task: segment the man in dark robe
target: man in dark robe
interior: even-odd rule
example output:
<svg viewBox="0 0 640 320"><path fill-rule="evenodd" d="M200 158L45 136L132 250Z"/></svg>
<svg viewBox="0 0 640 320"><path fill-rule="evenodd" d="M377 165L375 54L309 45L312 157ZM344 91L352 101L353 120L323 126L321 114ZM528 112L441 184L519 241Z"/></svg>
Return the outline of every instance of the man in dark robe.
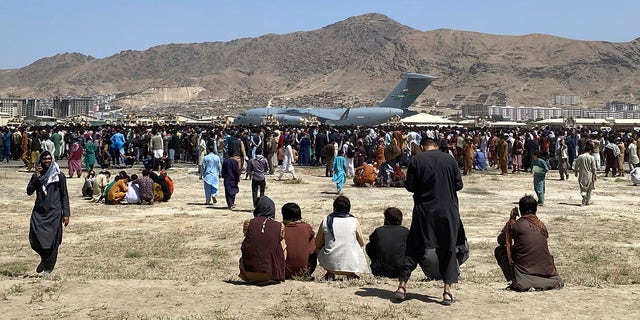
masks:
<svg viewBox="0 0 640 320"><path fill-rule="evenodd" d="M231 210L235 209L235 199L236 195L239 191L238 185L240 181L240 169L239 164L237 159L231 158L227 158L223 161L221 171L221 175L224 180L225 196L228 207Z"/></svg>
<svg viewBox="0 0 640 320"><path fill-rule="evenodd" d="M57 259L59 246L62 241L63 225L67 226L69 222L70 211L66 181L65 175L61 173L50 152L45 150L41 155L26 190L28 195L36 194L36 198L30 221L29 241L33 250L40 255L41 261L36 269L37 274L43 272L43 277L49 277L55 266Z"/></svg>
<svg viewBox="0 0 640 320"><path fill-rule="evenodd" d="M457 283L459 274L456 256L456 246L464 244L466 237L459 214L457 192L463 188L463 181L456 160L448 154L438 151L437 143L431 138L427 137L421 141L422 152L415 156L408 166L404 188L413 193L414 205L412 216L412 221L407 241L403 269L400 274L396 297L403 300L406 296L406 284L411 274L424 254L426 248L435 248L439 263L439 269L444 285L442 304L448 305L456 301L452 293L452 284Z"/></svg>
<svg viewBox="0 0 640 320"><path fill-rule="evenodd" d="M553 257L549 251L547 242L548 232L544 224L536 217L537 207L537 200L529 194L519 200L519 208L513 208L509 220L498 237L499 246L495 249L495 257L507 281L511 281L509 288L514 291L543 290L561 288L564 284L563 279L558 276ZM521 211L522 216L517 218Z"/></svg>

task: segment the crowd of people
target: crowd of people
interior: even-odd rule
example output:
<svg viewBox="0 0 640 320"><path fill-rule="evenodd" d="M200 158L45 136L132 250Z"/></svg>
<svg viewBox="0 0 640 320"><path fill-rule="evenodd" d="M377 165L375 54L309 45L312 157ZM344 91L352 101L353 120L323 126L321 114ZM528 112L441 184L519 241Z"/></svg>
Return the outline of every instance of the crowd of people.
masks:
<svg viewBox="0 0 640 320"><path fill-rule="evenodd" d="M282 282L286 279L311 277L318 264L325 269L325 281L341 276L352 280L365 273L400 279L395 295L399 299L407 298L407 283L413 270L420 264L427 279L443 280L443 304L454 304L453 284L458 281L459 268L470 254L458 208L457 192L463 188L462 176L485 170L497 170L502 175L532 172L535 196L523 196L499 237L495 256L512 290L520 291L557 288L563 285L548 249L546 228L536 215L537 208L544 205L545 179L549 171L557 169L561 180L569 179L571 169L579 182L583 205L589 205L598 170L604 170L604 175L625 176L625 161L633 183L640 184L639 155L640 133L599 131L586 129L514 128L469 128L324 127L304 128L282 127L171 127L128 128L106 127L71 127L3 129L1 159L22 161L27 172L35 170L26 191L37 195L31 221L30 239L32 248L43 258L36 271L50 274L54 267L64 225L70 223L66 179L84 176L82 195L92 203L119 204L149 204L170 200L174 186L166 171L180 162L196 165L204 188L205 204L216 204L222 178L227 208L234 211L241 178L251 179L254 218L246 220L243 226L244 239L241 247L240 278L253 283ZM325 166L325 174L335 184L338 195L333 204L333 211L322 220L316 233L302 218L300 206L288 202L281 208L283 223L276 221L275 204L265 193L267 175L277 175L279 181L287 174L297 180L296 166ZM384 211L384 225L373 232L366 243L357 218L350 213L351 203L341 192L351 177L354 187L403 187L413 194L414 206L410 229L402 227L402 211L391 206ZM109 170L130 168L142 163L140 175L120 170L113 178ZM68 175L63 174L58 163L66 158ZM43 223L53 219L57 225L54 229L43 228Z"/></svg>

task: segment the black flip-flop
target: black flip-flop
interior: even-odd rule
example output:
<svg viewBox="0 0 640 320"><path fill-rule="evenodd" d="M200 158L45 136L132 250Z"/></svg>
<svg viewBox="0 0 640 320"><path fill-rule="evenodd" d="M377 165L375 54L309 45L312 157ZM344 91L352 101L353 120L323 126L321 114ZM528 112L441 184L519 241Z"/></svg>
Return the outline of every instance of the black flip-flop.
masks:
<svg viewBox="0 0 640 320"><path fill-rule="evenodd" d="M443 299L441 303L443 305L447 306L451 305L456 302L456 298L449 292L446 292L446 290L443 294ZM449 299L445 299L448 295Z"/></svg>
<svg viewBox="0 0 640 320"><path fill-rule="evenodd" d="M394 294L394 297L399 300L405 300L406 298L406 288L404 287L398 287Z"/></svg>

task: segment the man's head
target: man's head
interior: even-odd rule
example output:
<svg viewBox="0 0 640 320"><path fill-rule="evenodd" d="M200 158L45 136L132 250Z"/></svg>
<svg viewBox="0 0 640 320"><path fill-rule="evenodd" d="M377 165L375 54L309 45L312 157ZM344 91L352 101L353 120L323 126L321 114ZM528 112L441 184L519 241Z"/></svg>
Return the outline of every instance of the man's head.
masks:
<svg viewBox="0 0 640 320"><path fill-rule="evenodd" d="M282 207L281 212L283 217L283 221L296 221L301 220L301 210L298 204L290 202L291 203L287 203Z"/></svg>
<svg viewBox="0 0 640 320"><path fill-rule="evenodd" d="M420 143L422 151L423 150L430 150L437 149L437 144L435 140L431 138L427 137L425 138L423 138Z"/></svg>
<svg viewBox="0 0 640 320"><path fill-rule="evenodd" d="M339 196L334 200L333 207L333 211L336 212L345 213L349 213L350 211L350 202L348 198L344 196Z"/></svg>
<svg viewBox="0 0 640 320"><path fill-rule="evenodd" d="M401 225L402 221L402 211L399 209L394 207L390 207L384 210L384 224L387 225Z"/></svg>
<svg viewBox="0 0 640 320"><path fill-rule="evenodd" d="M521 214L536 214L537 210L537 200L531 195L524 195L519 201L519 210Z"/></svg>

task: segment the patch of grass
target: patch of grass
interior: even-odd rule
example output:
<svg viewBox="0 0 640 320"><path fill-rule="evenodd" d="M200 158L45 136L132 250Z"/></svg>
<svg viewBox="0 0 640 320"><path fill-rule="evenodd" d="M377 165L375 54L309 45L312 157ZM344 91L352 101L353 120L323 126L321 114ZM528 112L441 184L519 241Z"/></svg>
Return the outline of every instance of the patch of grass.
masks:
<svg viewBox="0 0 640 320"><path fill-rule="evenodd" d="M154 260L149 260L146 265L148 268L155 269L159 269L160 267L160 265L158 261Z"/></svg>
<svg viewBox="0 0 640 320"><path fill-rule="evenodd" d="M307 301L304 305L304 309L308 312L316 319L326 319L327 303L323 301L315 301L311 300L313 301Z"/></svg>
<svg viewBox="0 0 640 320"><path fill-rule="evenodd" d="M139 258L143 256L142 252L134 250L128 250L127 252L126 250L124 257L127 258Z"/></svg>
<svg viewBox="0 0 640 320"><path fill-rule="evenodd" d="M598 252L593 251L589 251L582 254L580 258L580 261L586 264L594 264L598 263L601 259L601 254Z"/></svg>
<svg viewBox="0 0 640 320"><path fill-rule="evenodd" d="M571 220L566 216L559 216L561 217L556 217L552 219L552 222L559 222L561 223L568 222Z"/></svg>
<svg viewBox="0 0 640 320"><path fill-rule="evenodd" d="M7 293L10 294L16 294L16 295L21 293L24 292L24 289L22 285L20 284L14 284L8 289Z"/></svg>
<svg viewBox="0 0 640 320"><path fill-rule="evenodd" d="M28 262L24 261L9 261L11 262L4 263L0 265L0 275L11 277L16 277L24 275L29 268Z"/></svg>
<svg viewBox="0 0 640 320"><path fill-rule="evenodd" d="M223 263L228 255L228 253L225 249L218 247L214 247L209 250L209 253L211 257L211 261L213 265L219 265Z"/></svg>

